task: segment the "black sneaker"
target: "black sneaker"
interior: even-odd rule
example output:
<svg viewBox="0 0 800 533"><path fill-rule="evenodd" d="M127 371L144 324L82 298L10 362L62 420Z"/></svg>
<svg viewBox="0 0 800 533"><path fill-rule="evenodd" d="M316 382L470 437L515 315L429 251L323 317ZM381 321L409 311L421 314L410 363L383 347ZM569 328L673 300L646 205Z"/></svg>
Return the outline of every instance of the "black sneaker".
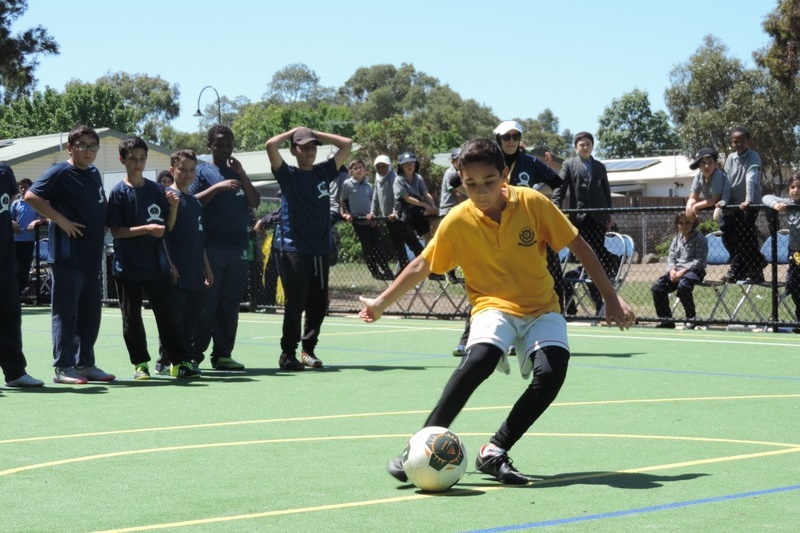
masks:
<svg viewBox="0 0 800 533"><path fill-rule="evenodd" d="M512 461L508 456L507 452L504 451L499 454L489 454L484 457L479 453L476 459L476 468L483 473L494 477L504 484L523 485L528 483L529 479L512 466Z"/></svg>
<svg viewBox="0 0 800 533"><path fill-rule="evenodd" d="M676 326L674 321L664 321L654 326L655 328L668 329L675 329Z"/></svg>
<svg viewBox="0 0 800 533"><path fill-rule="evenodd" d="M291 371L301 371L305 369L305 365L298 360L294 354L290 354L282 353L279 359L279 367L284 370Z"/></svg>
<svg viewBox="0 0 800 533"><path fill-rule="evenodd" d="M404 483L408 481L408 477L403 468L402 462L402 458L398 456L392 459L388 464L386 468L387 472L392 476L399 481Z"/></svg>

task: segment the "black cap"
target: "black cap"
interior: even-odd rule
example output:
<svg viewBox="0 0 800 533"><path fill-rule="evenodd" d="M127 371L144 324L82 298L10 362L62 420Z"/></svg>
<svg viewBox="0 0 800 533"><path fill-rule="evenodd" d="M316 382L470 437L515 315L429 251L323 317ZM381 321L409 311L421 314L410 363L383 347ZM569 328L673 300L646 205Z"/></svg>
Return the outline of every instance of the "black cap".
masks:
<svg viewBox="0 0 800 533"><path fill-rule="evenodd" d="M706 147L700 149L697 153L693 162L689 166L690 169L695 170L699 168L700 162L704 157L710 156L716 162L718 159L718 155L717 151L712 148Z"/></svg>

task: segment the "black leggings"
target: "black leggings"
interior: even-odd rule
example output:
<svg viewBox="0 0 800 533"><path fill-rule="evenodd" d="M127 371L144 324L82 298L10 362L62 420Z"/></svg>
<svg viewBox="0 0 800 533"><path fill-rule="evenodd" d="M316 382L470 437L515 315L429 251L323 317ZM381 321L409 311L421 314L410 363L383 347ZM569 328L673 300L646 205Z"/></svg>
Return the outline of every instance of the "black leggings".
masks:
<svg viewBox="0 0 800 533"><path fill-rule="evenodd" d="M531 356L533 360L533 376L532 381L519 398L506 419L490 441L495 445L506 450L510 449L549 406L556 397L565 379L570 355L565 348L554 346L548 346L534 352ZM477 387L492 374L503 354L501 349L491 344L483 343L471 346L458 368L454 372L446 385L439 401L425 422L425 426L436 426L449 427Z"/></svg>

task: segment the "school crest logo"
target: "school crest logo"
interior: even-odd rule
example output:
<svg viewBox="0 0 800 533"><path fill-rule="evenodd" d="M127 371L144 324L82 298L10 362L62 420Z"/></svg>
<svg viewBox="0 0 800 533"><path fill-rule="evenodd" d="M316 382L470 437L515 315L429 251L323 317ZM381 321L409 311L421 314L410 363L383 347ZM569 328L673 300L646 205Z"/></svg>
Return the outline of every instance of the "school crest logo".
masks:
<svg viewBox="0 0 800 533"><path fill-rule="evenodd" d="M330 196L327 184L325 182L320 182L317 187L319 192L318 198L322 198L328 196Z"/></svg>
<svg viewBox="0 0 800 533"><path fill-rule="evenodd" d="M198 231L204 231L203 222L202 216L198 216L197 220L198 224Z"/></svg>
<svg viewBox="0 0 800 533"><path fill-rule="evenodd" d="M529 187L531 186L530 181L530 175L526 172L521 172L518 177L519 181L518 185L522 186Z"/></svg>
<svg viewBox="0 0 800 533"><path fill-rule="evenodd" d="M102 186L99 189L99 199L98 203L103 204L105 199L104 190Z"/></svg>
<svg viewBox="0 0 800 533"><path fill-rule="evenodd" d="M537 241L536 242L535 236L533 231L530 227L526 226L520 231L519 235L519 239L518 246L529 247L535 245Z"/></svg>
<svg viewBox="0 0 800 533"><path fill-rule="evenodd" d="M157 221L160 222L165 222L161 214L161 208L156 204L151 204L147 209L149 216L146 221L149 222Z"/></svg>
<svg viewBox="0 0 800 533"><path fill-rule="evenodd" d="M9 211L10 196L7 193L0 196L0 213L3 213Z"/></svg>

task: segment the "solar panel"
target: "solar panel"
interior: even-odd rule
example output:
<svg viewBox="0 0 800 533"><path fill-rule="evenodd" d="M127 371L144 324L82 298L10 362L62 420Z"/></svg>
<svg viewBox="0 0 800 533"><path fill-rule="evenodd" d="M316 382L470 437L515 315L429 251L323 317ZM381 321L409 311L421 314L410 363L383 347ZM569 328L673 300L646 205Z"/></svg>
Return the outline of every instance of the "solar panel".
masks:
<svg viewBox="0 0 800 533"><path fill-rule="evenodd" d="M654 165L660 163L660 159L655 158L649 159L627 160L604 161L603 163L606 167L607 171L612 172L632 171L636 171L644 169Z"/></svg>

